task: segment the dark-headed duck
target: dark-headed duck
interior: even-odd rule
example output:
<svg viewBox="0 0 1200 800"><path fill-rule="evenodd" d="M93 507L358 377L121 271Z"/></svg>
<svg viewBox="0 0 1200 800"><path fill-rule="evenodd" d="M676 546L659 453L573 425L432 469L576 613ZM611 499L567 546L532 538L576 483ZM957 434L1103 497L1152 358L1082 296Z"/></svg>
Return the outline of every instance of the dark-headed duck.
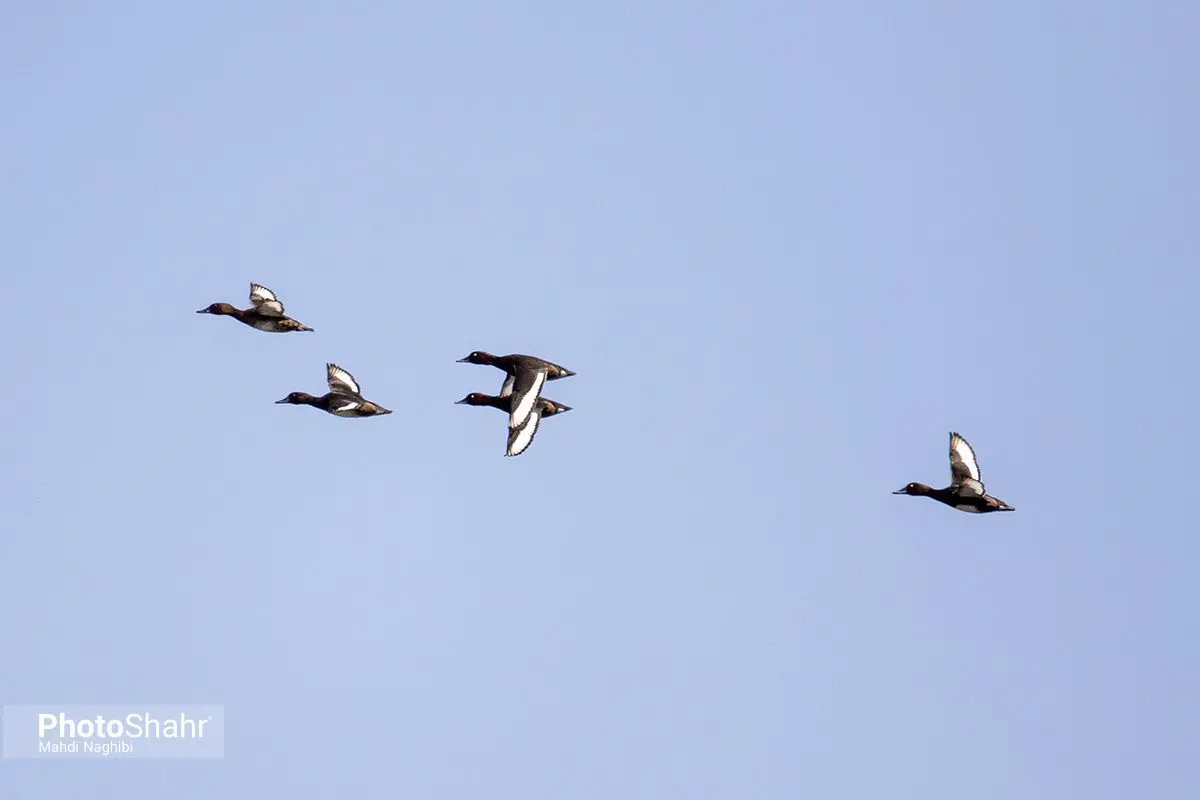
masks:
<svg viewBox="0 0 1200 800"><path fill-rule="evenodd" d="M270 332L312 331L313 329L285 315L283 304L271 290L252 282L249 295L251 307L244 310L238 309L227 303L214 303L195 313L202 313L231 316L241 322L259 330Z"/></svg>
<svg viewBox="0 0 1200 800"><path fill-rule="evenodd" d="M979 513L1015 510L1012 506L986 493L984 485L981 481L977 459L971 446L959 433L950 432L950 456L952 481L949 487L938 490L919 482L913 482L893 493L914 496L926 496L964 512Z"/></svg>
<svg viewBox="0 0 1200 800"><path fill-rule="evenodd" d="M455 403L476 406L488 406L499 409L507 413L511 413L512 396L494 396L483 393L473 392ZM544 397L539 397L538 406L543 417L548 417L571 410L573 408Z"/></svg>
<svg viewBox="0 0 1200 800"><path fill-rule="evenodd" d="M518 456L530 446L540 426L541 419L571 410L572 408L545 398L539 397L533 410L524 424L516 428L509 428L506 456ZM455 403L477 406L490 406L511 414L513 395L493 396L476 392L468 395Z"/></svg>
<svg viewBox="0 0 1200 800"><path fill-rule="evenodd" d="M331 391L319 397L303 392L292 392L275 404L309 405L340 417L367 417L388 414L392 411L364 398L356 380L348 371L333 363L327 363L327 381Z"/></svg>

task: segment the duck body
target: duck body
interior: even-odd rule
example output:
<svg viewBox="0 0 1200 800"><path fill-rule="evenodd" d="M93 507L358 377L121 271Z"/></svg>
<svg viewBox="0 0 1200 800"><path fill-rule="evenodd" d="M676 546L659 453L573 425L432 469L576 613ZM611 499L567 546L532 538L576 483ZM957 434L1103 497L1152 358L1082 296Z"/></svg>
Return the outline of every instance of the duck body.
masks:
<svg viewBox="0 0 1200 800"><path fill-rule="evenodd" d="M339 417L356 418L390 414L392 411L362 398L330 392L320 396L316 396L303 392L291 392L287 397L275 402L278 404L309 405Z"/></svg>
<svg viewBox="0 0 1200 800"><path fill-rule="evenodd" d="M952 476L951 485L939 490L922 483L912 482L892 494L928 497L963 512L970 513L985 513L1016 510L1011 505L987 493L980 477L978 462L972 447L959 433L950 432L950 456Z"/></svg>
<svg viewBox="0 0 1200 800"><path fill-rule="evenodd" d="M497 356L484 351L474 351L466 357L459 359L459 363L468 363L493 366L504 371L510 376L517 376L521 371L543 370L547 371L547 380L554 380L573 376L577 373L559 365L537 357L521 354L512 354L501 356ZM509 392L501 391L502 396Z"/></svg>
<svg viewBox="0 0 1200 800"><path fill-rule="evenodd" d="M503 411L511 414L512 395L502 396L494 396L482 393L472 393L455 403L477 406L489 406ZM572 408L544 397L539 397L537 405L542 416L547 417L572 410Z"/></svg>
<svg viewBox="0 0 1200 800"><path fill-rule="evenodd" d="M924 484L913 482L893 494L905 494L915 496L925 496L964 512L971 513L986 513L998 511L1011 511L1016 510L1003 501L989 495L979 495L963 494L957 490L953 486L941 489L935 489Z"/></svg>

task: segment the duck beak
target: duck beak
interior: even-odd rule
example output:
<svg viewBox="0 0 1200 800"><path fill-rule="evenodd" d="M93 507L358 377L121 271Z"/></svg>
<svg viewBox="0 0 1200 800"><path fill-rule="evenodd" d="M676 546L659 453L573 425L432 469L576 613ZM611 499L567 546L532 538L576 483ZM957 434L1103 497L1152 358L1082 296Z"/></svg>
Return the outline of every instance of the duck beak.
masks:
<svg viewBox="0 0 1200 800"><path fill-rule="evenodd" d="M566 405L557 404L557 409L558 413L564 413L572 410L572 407L564 406Z"/></svg>
<svg viewBox="0 0 1200 800"><path fill-rule="evenodd" d="M896 495L900 495L907 494L906 489L906 487L899 490L893 492L892 494Z"/></svg>
<svg viewBox="0 0 1200 800"><path fill-rule="evenodd" d="M209 309L208 308L204 308L197 311L194 313L203 314L211 313Z"/></svg>
<svg viewBox="0 0 1200 800"><path fill-rule="evenodd" d="M467 404L467 399L465 398L458 401L454 401L454 404Z"/></svg>
<svg viewBox="0 0 1200 800"><path fill-rule="evenodd" d="M576 375L576 373L567 369L563 369L559 377L564 378L574 376Z"/></svg>
<svg viewBox="0 0 1200 800"><path fill-rule="evenodd" d="M470 363L469 360L469 356L457 360L456 363Z"/></svg>
<svg viewBox="0 0 1200 800"><path fill-rule="evenodd" d="M288 398L283 398L283 399L275 401L275 404L285 404L289 403Z"/></svg>

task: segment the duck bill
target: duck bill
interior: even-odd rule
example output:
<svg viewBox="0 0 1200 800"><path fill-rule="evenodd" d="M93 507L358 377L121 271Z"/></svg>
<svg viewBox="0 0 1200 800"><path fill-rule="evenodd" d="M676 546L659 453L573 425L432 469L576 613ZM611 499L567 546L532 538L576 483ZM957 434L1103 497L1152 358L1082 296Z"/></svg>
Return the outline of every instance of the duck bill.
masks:
<svg viewBox="0 0 1200 800"><path fill-rule="evenodd" d="M287 397L279 400L275 401L275 404L286 404L289 402Z"/></svg>
<svg viewBox="0 0 1200 800"><path fill-rule="evenodd" d="M468 400L465 398L463 399L458 400L460 401L454 401L454 404L468 404Z"/></svg>
<svg viewBox="0 0 1200 800"><path fill-rule="evenodd" d="M906 487L899 490L892 492L893 495L902 495L907 494L906 489Z"/></svg>
<svg viewBox="0 0 1200 800"><path fill-rule="evenodd" d="M464 357L457 360L456 363L470 363L469 359L469 355L468 357Z"/></svg>
<svg viewBox="0 0 1200 800"><path fill-rule="evenodd" d="M212 312L207 308L202 309L198 310L194 313L203 314L208 314Z"/></svg>

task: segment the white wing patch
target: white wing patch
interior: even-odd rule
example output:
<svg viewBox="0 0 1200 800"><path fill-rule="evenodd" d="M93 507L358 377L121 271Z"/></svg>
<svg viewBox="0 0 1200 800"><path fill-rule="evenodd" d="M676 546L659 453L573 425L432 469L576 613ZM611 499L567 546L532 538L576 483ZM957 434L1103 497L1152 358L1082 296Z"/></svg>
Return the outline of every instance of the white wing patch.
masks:
<svg viewBox="0 0 1200 800"><path fill-rule="evenodd" d="M361 408L362 404L360 401L348 399L336 400L331 404L331 408L334 414L341 415L346 415Z"/></svg>
<svg viewBox="0 0 1200 800"><path fill-rule="evenodd" d="M511 374L507 376L507 377L502 386L499 396L502 397L506 397L512 394L515 381L515 375Z"/></svg>
<svg viewBox="0 0 1200 800"><path fill-rule="evenodd" d="M250 301L255 310L260 314L268 316L283 316L284 308L282 304L271 290L258 284L252 282L250 292Z"/></svg>
<svg viewBox="0 0 1200 800"><path fill-rule="evenodd" d="M956 509L962 511L970 513L982 513L982 509L979 508L973 505L964 504L960 504L955 506Z"/></svg>
<svg viewBox="0 0 1200 800"><path fill-rule="evenodd" d="M540 392L547 378L547 372L543 369L534 373L533 383L529 390L522 395L515 398L510 415L509 428L514 429L522 427L532 412L537 403Z"/></svg>
<svg viewBox="0 0 1200 800"><path fill-rule="evenodd" d="M327 380L331 391L347 393L357 395L362 395L356 380L348 371L333 363L327 364Z"/></svg>
<svg viewBox="0 0 1200 800"><path fill-rule="evenodd" d="M958 484L968 480L973 480L979 487L981 495L983 487L977 460L973 450L967 441L960 434L952 433L950 439L950 457L952 473L952 484Z"/></svg>
<svg viewBox="0 0 1200 800"><path fill-rule="evenodd" d="M530 415L525 424L517 429L510 429L506 456L518 456L524 452L532 442L540 425L541 415L540 410L535 410Z"/></svg>

